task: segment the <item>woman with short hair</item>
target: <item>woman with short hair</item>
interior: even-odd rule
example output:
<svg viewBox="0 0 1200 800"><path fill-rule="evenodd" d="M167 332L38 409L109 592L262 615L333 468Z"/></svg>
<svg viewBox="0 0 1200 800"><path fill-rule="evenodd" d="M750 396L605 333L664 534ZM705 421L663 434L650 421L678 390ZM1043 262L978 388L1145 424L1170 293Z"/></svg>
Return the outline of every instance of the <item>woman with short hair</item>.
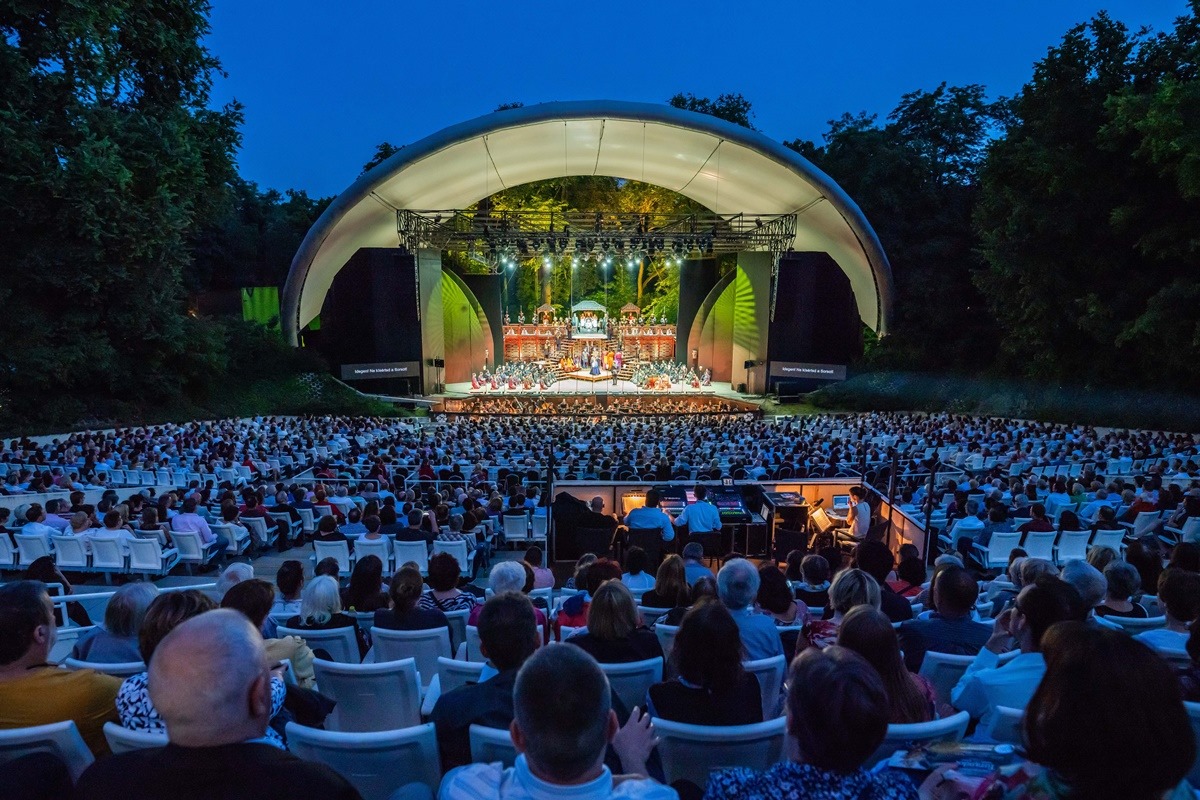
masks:
<svg viewBox="0 0 1200 800"><path fill-rule="evenodd" d="M439 610L443 612L466 610L470 610L478 603L475 595L461 591L457 587L461 572L459 561L451 553L439 552L428 558L428 580L430 591L423 593L418 603L419 608Z"/></svg>
<svg viewBox="0 0 1200 800"><path fill-rule="evenodd" d="M363 632L359 627L356 619L342 612L342 605L337 581L329 576L319 576L307 583L302 592L300 613L288 620L285 627L301 630L331 630L349 627L353 629L359 652L360 661L370 647Z"/></svg>
<svg viewBox="0 0 1200 800"><path fill-rule="evenodd" d="M128 663L142 661L138 646L138 635L146 611L159 592L154 584L146 582L133 582L120 587L109 601L105 609L104 624L77 640L71 651L70 657L79 660L100 663Z"/></svg>
<svg viewBox="0 0 1200 800"><path fill-rule="evenodd" d="M594 657L599 663L626 663L662 657L662 648L655 634L641 625L636 604L629 589L620 580L609 580L598 589L593 597L588 614L586 630L574 634L563 641L582 648Z"/></svg>
<svg viewBox="0 0 1200 800"><path fill-rule="evenodd" d="M797 644L798 650L813 647L822 649L836 643L839 627L846 614L853 608L859 605L868 605L876 609L880 609L880 589L874 578L864 571L856 568L841 570L835 577L829 589L830 608L833 612L830 619L812 620L805 625Z"/></svg>
<svg viewBox="0 0 1200 800"><path fill-rule="evenodd" d="M683 723L718 726L750 724L763 721L761 690L757 677L744 671L742 664L743 652L739 629L729 610L718 601L706 599L695 606L685 615L673 643L670 655L671 672L678 677L650 686L647 709L652 716Z"/></svg>
<svg viewBox="0 0 1200 800"><path fill-rule="evenodd" d="M1131 598L1140 591L1140 577L1138 571L1131 565L1122 561L1115 561L1104 567L1103 574L1107 584L1105 600L1094 609L1096 616L1112 616L1132 618L1148 618L1147 609L1138 603L1132 602Z"/></svg>

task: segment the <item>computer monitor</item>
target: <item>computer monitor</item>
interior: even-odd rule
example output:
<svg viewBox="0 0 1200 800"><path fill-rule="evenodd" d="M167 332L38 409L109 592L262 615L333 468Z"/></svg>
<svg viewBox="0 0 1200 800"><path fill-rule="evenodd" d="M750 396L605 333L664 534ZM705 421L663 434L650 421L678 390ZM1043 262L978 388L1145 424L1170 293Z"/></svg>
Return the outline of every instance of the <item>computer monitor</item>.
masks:
<svg viewBox="0 0 1200 800"><path fill-rule="evenodd" d="M835 495L833 498L833 508L849 508L850 504L850 495L846 494L847 495Z"/></svg>

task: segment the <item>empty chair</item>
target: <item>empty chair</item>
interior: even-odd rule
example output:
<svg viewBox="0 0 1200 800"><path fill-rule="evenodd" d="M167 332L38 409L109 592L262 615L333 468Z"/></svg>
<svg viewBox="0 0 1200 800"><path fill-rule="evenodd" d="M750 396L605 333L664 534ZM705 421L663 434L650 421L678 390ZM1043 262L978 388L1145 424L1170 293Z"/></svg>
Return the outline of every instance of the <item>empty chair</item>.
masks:
<svg viewBox="0 0 1200 800"><path fill-rule="evenodd" d="M136 539L130 541L129 571L135 573L142 573L144 579L148 579L150 575L165 576L179 561L178 549L172 548L164 550L157 539Z"/></svg>
<svg viewBox="0 0 1200 800"><path fill-rule="evenodd" d="M483 661L468 661L438 657L438 670L440 689L441 694L446 694L453 690L469 683L478 682L484 666Z"/></svg>
<svg viewBox="0 0 1200 800"><path fill-rule="evenodd" d="M301 518L302 531L306 534L314 532L316 526L312 508L296 508L297 511Z"/></svg>
<svg viewBox="0 0 1200 800"><path fill-rule="evenodd" d="M759 683L763 708L763 719L768 720L778 715L780 708L781 692L787 665L784 655L779 655L769 658L742 662L743 669L748 673L755 675Z"/></svg>
<svg viewBox="0 0 1200 800"><path fill-rule="evenodd" d="M277 630L278 637L294 636L299 637L312 649L324 649L334 661L346 664L359 664L361 661L355 633L351 626L327 629L301 629L278 625Z"/></svg>
<svg viewBox="0 0 1200 800"><path fill-rule="evenodd" d="M1062 531L1055 547L1054 559L1055 563L1062 565L1071 560L1085 560L1092 532L1086 531Z"/></svg>
<svg viewBox="0 0 1200 800"><path fill-rule="evenodd" d="M989 731L977 731L976 738L982 736L998 742L1019 745L1023 744L1022 731L1022 726L1024 715L1024 710L1005 706L996 706Z"/></svg>
<svg viewBox="0 0 1200 800"><path fill-rule="evenodd" d="M1125 531L1123 530L1097 530L1091 542L1092 546L1097 547L1108 547L1113 549L1119 553L1124 551L1124 543Z"/></svg>
<svg viewBox="0 0 1200 800"><path fill-rule="evenodd" d="M8 570L16 568L18 561L18 551L8 536L0 536L0 570Z"/></svg>
<svg viewBox="0 0 1200 800"><path fill-rule="evenodd" d="M243 527L217 523L210 523L210 529L216 536L224 536L228 542L224 553L235 556L243 554L250 547L251 537L249 529Z"/></svg>
<svg viewBox="0 0 1200 800"><path fill-rule="evenodd" d="M61 570L71 570L86 571L91 569L91 560L84 546L84 540L74 535L67 534L50 536L54 549L54 557L56 565ZM0 567L11 565L0 560ZM7 540L7 536L0 537Z"/></svg>
<svg viewBox="0 0 1200 800"><path fill-rule="evenodd" d="M94 757L84 742L74 722L66 721L38 726L0 730L0 764L25 755L37 752L50 752L59 758L66 766L73 782L77 781L84 770L93 763Z"/></svg>
<svg viewBox="0 0 1200 800"><path fill-rule="evenodd" d="M17 533L12 536L16 541L19 554L19 566L26 567L41 557L52 555L45 539L41 535Z"/></svg>
<svg viewBox="0 0 1200 800"><path fill-rule="evenodd" d="M124 678L146 671L146 666L142 661L128 662L114 662L110 663L85 661L68 657L63 660L62 665L67 669L72 670L91 669L98 672Z"/></svg>
<svg viewBox="0 0 1200 800"><path fill-rule="evenodd" d="M382 571L384 576L389 576L393 573L391 556L389 554L389 541L383 538L372 540L359 537L355 544L355 551L356 561L371 555L378 557L382 564Z"/></svg>
<svg viewBox="0 0 1200 800"><path fill-rule="evenodd" d="M451 635L451 649L453 653L466 639L466 634L467 622L471 612L467 608L455 611L443 612L447 619L450 625Z"/></svg>
<svg viewBox="0 0 1200 800"><path fill-rule="evenodd" d="M965 733L970 719L968 712L963 711L945 718L922 723L889 725L886 736L874 755L867 760L864 765L868 769L875 764L890 757L895 751L913 744L943 741L960 741Z"/></svg>
<svg viewBox="0 0 1200 800"><path fill-rule="evenodd" d="M1058 534L1054 531L1041 532L1037 531L1031 531L1026 534L1023 546L1027 553L1029 558L1037 558L1053 562L1055 541Z"/></svg>
<svg viewBox="0 0 1200 800"><path fill-rule="evenodd" d="M407 562L415 562L423 575L428 575L428 548L424 542L407 542L395 541L394 546L394 554L395 564L397 569Z"/></svg>
<svg viewBox="0 0 1200 800"><path fill-rule="evenodd" d="M269 526L264 518L247 516L238 518L240 522L250 533L250 538L263 547L271 546L279 536L278 528L273 524Z"/></svg>
<svg viewBox="0 0 1200 800"><path fill-rule="evenodd" d="M663 667L663 657L658 657L642 661L613 664L599 664L602 670L608 678L614 693L628 709L638 706L645 707L645 697L650 686L662 681Z"/></svg>
<svg viewBox="0 0 1200 800"><path fill-rule="evenodd" d="M172 538L179 553L179 562L185 564L190 575L193 564L202 566L217 558L220 554L218 550L206 548L202 543L199 532L192 532L172 531Z"/></svg>
<svg viewBox="0 0 1200 800"><path fill-rule="evenodd" d="M1130 530L1130 534L1133 538L1137 538L1147 531L1161 516L1162 511L1146 511L1139 512L1132 523L1126 522L1119 523Z"/></svg>
<svg viewBox="0 0 1200 800"><path fill-rule="evenodd" d="M921 665L919 674L930 682L934 690L938 705L951 704L950 695L953 688L961 678L967 668L974 659L974 656L966 655L949 654L932 651L927 651Z"/></svg>
<svg viewBox="0 0 1200 800"><path fill-rule="evenodd" d="M106 583L111 583L111 573L123 573L127 571L127 559L121 550L121 540L114 536L95 536L90 539L92 550L92 570L98 572L104 572Z"/></svg>
<svg viewBox="0 0 1200 800"><path fill-rule="evenodd" d="M513 766L517 755L516 749L512 741L509 729L505 728L491 728L473 723L469 728L469 737L472 763L488 763L501 762L505 768Z"/></svg>
<svg viewBox="0 0 1200 800"><path fill-rule="evenodd" d="M506 541L525 541L529 539L529 525L527 516L523 514L505 514L501 517Z"/></svg>
<svg viewBox="0 0 1200 800"><path fill-rule="evenodd" d="M300 758L321 762L340 774L353 785L365 800L386 800L398 788L415 783L428 787L431 797L436 794L441 778L440 760L434 726L430 723L396 730L379 732L342 732L324 731L288 722L286 729L289 750Z"/></svg>
<svg viewBox="0 0 1200 800"><path fill-rule="evenodd" d="M483 662L484 658L481 653L480 647L481 641L477 626L467 626L465 633L465 641L464 646L460 646L456 652L460 649L463 653L462 659L467 661L476 662Z"/></svg>
<svg viewBox="0 0 1200 800"><path fill-rule="evenodd" d="M655 733L660 739L658 750L661 756L665 779L669 783L683 779L702 787L707 784L709 772L726 767L744 767L763 772L772 765L785 759L786 717L778 717L761 723L739 726L706 726L686 724L658 718L654 720Z"/></svg>
<svg viewBox="0 0 1200 800"><path fill-rule="evenodd" d="M352 570L349 548L347 541L340 541L327 542L315 541L314 546L315 554L312 558L316 564L327 558L333 558L337 561L341 574L349 574Z"/></svg>
<svg viewBox="0 0 1200 800"><path fill-rule="evenodd" d="M529 539L544 546L547 540L548 517L543 515L533 515L530 521L531 525Z"/></svg>
<svg viewBox="0 0 1200 800"><path fill-rule="evenodd" d="M415 659L422 687L427 687L438 670L438 657L451 658L449 630L445 628L409 631L392 630L375 627L372 632L374 644L375 663L411 658Z"/></svg>
<svg viewBox="0 0 1200 800"><path fill-rule="evenodd" d="M326 722L326 729L347 732L389 731L419 725L421 694L415 659L409 658L404 660L366 664L350 664L314 659L314 673L321 693L336 701L337 705Z"/></svg>
<svg viewBox="0 0 1200 800"><path fill-rule="evenodd" d="M168 743L168 738L165 733L140 730L136 731L124 728L113 722L104 723L103 732L113 754L118 754L135 750L162 747Z"/></svg>
<svg viewBox="0 0 1200 800"><path fill-rule="evenodd" d="M465 541L460 540L449 542L435 541L432 546L432 554L436 554L440 552L445 552L453 555L458 562L460 567L460 572L463 577L470 577L471 573L470 560L467 553L467 545Z"/></svg>
<svg viewBox="0 0 1200 800"><path fill-rule="evenodd" d="M991 537L988 546L984 548L976 543L972 545L972 552L987 569L1007 567L1008 557L1012 550L1020 545L1022 534L1018 532L994 532Z"/></svg>

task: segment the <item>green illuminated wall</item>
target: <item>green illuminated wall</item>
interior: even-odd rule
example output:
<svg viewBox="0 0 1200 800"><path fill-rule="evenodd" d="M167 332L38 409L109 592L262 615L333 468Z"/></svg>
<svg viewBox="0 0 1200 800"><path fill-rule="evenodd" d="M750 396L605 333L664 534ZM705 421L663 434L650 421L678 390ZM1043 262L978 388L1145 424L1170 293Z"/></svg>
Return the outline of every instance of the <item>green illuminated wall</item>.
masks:
<svg viewBox="0 0 1200 800"><path fill-rule="evenodd" d="M280 330L280 302L278 286L245 288L241 290L242 315L244 320L257 322L273 330Z"/></svg>
<svg viewBox="0 0 1200 800"><path fill-rule="evenodd" d="M492 339L491 325L476 297L456 274L443 270L441 282L442 319L446 362L445 383L469 382L472 371L479 371L483 366L483 351L491 347Z"/></svg>
<svg viewBox="0 0 1200 800"><path fill-rule="evenodd" d="M769 323L770 253L740 253L737 269L719 281L699 309L688 337L688 349L698 349L700 368L711 367L714 381L730 381L735 387L740 383L749 383L745 361L766 359L767 329Z"/></svg>

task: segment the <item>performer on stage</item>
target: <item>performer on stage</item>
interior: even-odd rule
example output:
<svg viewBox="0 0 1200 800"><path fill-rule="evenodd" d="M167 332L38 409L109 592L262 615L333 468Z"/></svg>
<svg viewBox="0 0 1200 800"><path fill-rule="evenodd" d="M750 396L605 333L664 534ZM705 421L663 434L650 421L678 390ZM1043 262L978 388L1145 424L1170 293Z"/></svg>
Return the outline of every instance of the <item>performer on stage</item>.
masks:
<svg viewBox="0 0 1200 800"><path fill-rule="evenodd" d="M705 368L701 382L701 386L707 386L711 384L711 374L709 369Z"/></svg>
<svg viewBox="0 0 1200 800"><path fill-rule="evenodd" d="M472 373L471 384L472 391L480 389L480 384L477 373Z"/></svg>
<svg viewBox="0 0 1200 800"><path fill-rule="evenodd" d="M600 375L600 363L598 358L593 351L590 362L591 366L590 371L591 376L596 376Z"/></svg>

